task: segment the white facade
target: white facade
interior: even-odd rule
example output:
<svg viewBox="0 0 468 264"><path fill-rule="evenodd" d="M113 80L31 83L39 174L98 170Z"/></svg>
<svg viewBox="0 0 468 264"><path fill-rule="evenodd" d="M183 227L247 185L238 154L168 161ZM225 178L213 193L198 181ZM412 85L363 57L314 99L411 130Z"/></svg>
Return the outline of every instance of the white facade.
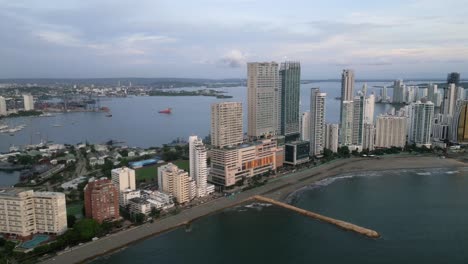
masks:
<svg viewBox="0 0 468 264"><path fill-rule="evenodd" d="M34 110L34 100L32 95L30 94L25 94L23 95L24 105L24 110L27 111Z"/></svg>
<svg viewBox="0 0 468 264"><path fill-rule="evenodd" d="M125 167L121 167L123 168L118 168L114 169L111 171L112 181L118 188L119 192L125 190L129 189L131 190L135 190L136 188L135 170Z"/></svg>
<svg viewBox="0 0 468 264"><path fill-rule="evenodd" d="M130 200L134 198L140 198L141 194L141 192L140 190L136 190L126 189L127 190L120 191L119 194L119 205L122 207L124 207L128 205Z"/></svg>
<svg viewBox="0 0 468 264"><path fill-rule="evenodd" d="M223 102L221 103L216 103L211 105L211 145L222 148L228 146L234 146L243 143L243 122L242 103L238 102Z"/></svg>
<svg viewBox="0 0 468 264"><path fill-rule="evenodd" d="M196 197L203 197L207 195L207 152L205 147L201 139L196 136L189 136L189 151L190 173L190 177L195 180L196 186Z"/></svg>
<svg viewBox="0 0 468 264"><path fill-rule="evenodd" d="M323 153L324 145L324 136L323 134L325 126L325 105L326 93L321 93L319 88L311 88L310 109L310 128L309 133L310 151L310 155L313 156L321 155Z"/></svg>
<svg viewBox="0 0 468 264"><path fill-rule="evenodd" d="M339 139L338 134L339 136L339 125L337 124L331 124L327 123L325 126L325 148L329 149L333 152L336 153L338 149L338 145Z"/></svg>
<svg viewBox="0 0 468 264"><path fill-rule="evenodd" d="M404 85L402 80L396 80L395 82L394 80L393 95L393 102L396 103L403 103L405 102L406 88Z"/></svg>
<svg viewBox="0 0 468 264"><path fill-rule="evenodd" d="M405 146L407 133L407 117L401 116L382 115L377 118L376 125L375 147L382 148L398 147L402 148Z"/></svg>
<svg viewBox="0 0 468 264"><path fill-rule="evenodd" d="M302 114L301 121L301 140L305 141L309 141L310 139L310 112L305 112Z"/></svg>
<svg viewBox="0 0 468 264"><path fill-rule="evenodd" d="M364 123L370 124L374 124L374 118L375 100L375 95L373 94L369 95L365 100L365 103L364 108L365 112L364 117Z"/></svg>
<svg viewBox="0 0 468 264"><path fill-rule="evenodd" d="M37 233L62 234L67 230L67 220L65 196L63 193L51 192L35 192L32 190L26 190L14 188L8 188L4 189L0 189L0 233L18 235L24 237Z"/></svg>
<svg viewBox="0 0 468 264"><path fill-rule="evenodd" d="M435 103L437 102L438 88L437 84L433 84L431 83L428 88L427 95L427 100L432 102Z"/></svg>
<svg viewBox="0 0 468 264"><path fill-rule="evenodd" d="M411 124L410 128L409 137L409 142L417 145L418 146L422 146L431 147L431 137L432 125L434 114L434 105L431 101L424 103L419 101L412 104Z"/></svg>
<svg viewBox="0 0 468 264"><path fill-rule="evenodd" d="M367 149L370 151L374 150L375 134L375 128L373 124L364 124L363 140L362 147L363 149Z"/></svg>
<svg viewBox="0 0 468 264"><path fill-rule="evenodd" d="M354 98L353 107L353 113L352 134L352 144L358 146L362 145L363 135L364 124L365 108L365 102L364 96L358 96Z"/></svg>
<svg viewBox="0 0 468 264"><path fill-rule="evenodd" d="M341 122L340 131L340 145L345 146L347 146L352 145L353 133L353 101L343 101L342 104Z"/></svg>
<svg viewBox="0 0 468 264"><path fill-rule="evenodd" d="M350 69L346 69L342 71L341 88L341 101L352 101L354 96L354 81L355 83L354 71Z"/></svg>
<svg viewBox="0 0 468 264"><path fill-rule="evenodd" d="M278 63L274 62L253 62L248 64L248 78L247 82L248 90L248 136L251 138L258 138L263 136L274 135L278 133L280 125L280 93Z"/></svg>
<svg viewBox="0 0 468 264"><path fill-rule="evenodd" d="M457 90L455 84L451 83L453 84L449 84L449 88L445 90L444 100L443 98L441 113L447 115L453 116L455 112L456 108L456 96L457 96L456 92Z"/></svg>
<svg viewBox="0 0 468 264"><path fill-rule="evenodd" d="M7 114L7 112L6 101L4 97L0 96L0 116L6 116Z"/></svg>
<svg viewBox="0 0 468 264"><path fill-rule="evenodd" d="M196 191L196 184L194 180L190 177L188 173L180 169L175 165L170 163L164 168L166 169L161 171L162 183L162 191L172 194L176 199L178 203L184 203L188 202L194 198Z"/></svg>

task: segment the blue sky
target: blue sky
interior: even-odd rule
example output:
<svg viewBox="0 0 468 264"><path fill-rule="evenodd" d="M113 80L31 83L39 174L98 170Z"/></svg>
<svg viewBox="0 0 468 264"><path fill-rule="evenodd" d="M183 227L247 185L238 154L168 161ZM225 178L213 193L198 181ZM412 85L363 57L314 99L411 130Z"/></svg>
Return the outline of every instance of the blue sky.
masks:
<svg viewBox="0 0 468 264"><path fill-rule="evenodd" d="M462 77L468 74L468 8L465 0L349 1L327 0L323 1L204 0L165 1L151 0L122 1L114 0L28 0L0 0L0 78L41 78L143 77L245 78L247 61L272 61L297 60L301 62L303 79L338 78L342 68L351 68L355 70L357 78L442 78L450 71L461 71Z"/></svg>

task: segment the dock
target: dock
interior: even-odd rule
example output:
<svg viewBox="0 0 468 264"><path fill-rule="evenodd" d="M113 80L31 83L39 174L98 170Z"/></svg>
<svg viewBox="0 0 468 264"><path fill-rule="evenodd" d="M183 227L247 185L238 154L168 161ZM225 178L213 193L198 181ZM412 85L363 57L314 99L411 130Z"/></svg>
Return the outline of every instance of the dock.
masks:
<svg viewBox="0 0 468 264"><path fill-rule="evenodd" d="M373 230L366 228L347 222L329 217L316 213L296 207L292 205L277 201L273 199L258 195L254 195L252 199L263 202L272 204L286 209L291 210L300 214L334 225L342 229L356 233L371 238L379 238L380 234Z"/></svg>

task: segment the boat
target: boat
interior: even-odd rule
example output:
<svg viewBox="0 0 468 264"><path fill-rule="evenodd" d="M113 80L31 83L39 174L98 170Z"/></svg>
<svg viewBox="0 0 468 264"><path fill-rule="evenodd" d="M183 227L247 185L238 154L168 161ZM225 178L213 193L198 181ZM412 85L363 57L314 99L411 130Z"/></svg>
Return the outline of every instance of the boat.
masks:
<svg viewBox="0 0 468 264"><path fill-rule="evenodd" d="M58 124L54 124L51 126L56 127L61 127L64 125Z"/></svg>
<svg viewBox="0 0 468 264"><path fill-rule="evenodd" d="M112 114L107 114L104 116L108 117L112 117Z"/></svg>
<svg viewBox="0 0 468 264"><path fill-rule="evenodd" d="M157 113L164 114L171 114L172 110L172 108L167 108L162 110L161 110Z"/></svg>

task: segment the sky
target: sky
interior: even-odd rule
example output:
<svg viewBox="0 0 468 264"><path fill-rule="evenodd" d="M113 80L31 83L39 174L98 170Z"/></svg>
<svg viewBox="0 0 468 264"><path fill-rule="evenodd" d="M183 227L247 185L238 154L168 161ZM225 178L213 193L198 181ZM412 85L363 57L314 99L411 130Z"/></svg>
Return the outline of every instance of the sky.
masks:
<svg viewBox="0 0 468 264"><path fill-rule="evenodd" d="M396 0L388 1L366 0L329 0L325 1L309 0L171 0L167 1L153 0L28 0L0 0L0 78L94 78L117 77L152 77L223 78L246 78L246 63L252 61L301 61L302 79L338 79L343 68L355 69L356 78L444 78L448 72L456 71L468 77L468 6L465 0Z"/></svg>

